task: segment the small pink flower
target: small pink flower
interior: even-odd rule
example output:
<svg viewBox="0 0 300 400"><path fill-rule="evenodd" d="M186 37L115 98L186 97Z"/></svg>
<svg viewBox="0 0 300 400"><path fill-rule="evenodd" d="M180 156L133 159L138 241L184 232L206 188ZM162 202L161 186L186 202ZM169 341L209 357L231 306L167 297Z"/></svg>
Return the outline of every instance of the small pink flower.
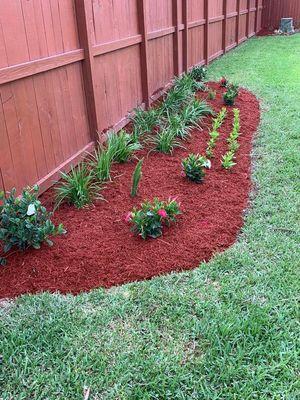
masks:
<svg viewBox="0 0 300 400"><path fill-rule="evenodd" d="M185 177L186 175L184 171L182 171L181 174L182 177Z"/></svg>
<svg viewBox="0 0 300 400"><path fill-rule="evenodd" d="M163 218L166 218L168 216L167 212L163 209L159 209L161 210L158 210L157 214Z"/></svg>
<svg viewBox="0 0 300 400"><path fill-rule="evenodd" d="M132 219L132 212L128 212L125 217L125 222L127 222L127 223L131 221Z"/></svg>

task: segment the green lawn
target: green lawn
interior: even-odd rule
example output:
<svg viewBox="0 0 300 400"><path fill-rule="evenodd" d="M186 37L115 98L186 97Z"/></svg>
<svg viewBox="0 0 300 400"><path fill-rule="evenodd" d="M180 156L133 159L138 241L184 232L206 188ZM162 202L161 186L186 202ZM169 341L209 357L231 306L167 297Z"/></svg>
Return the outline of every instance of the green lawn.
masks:
<svg viewBox="0 0 300 400"><path fill-rule="evenodd" d="M250 89L261 98L263 113L261 126L253 152L253 175L255 190L242 234L234 246L194 271L166 276L105 291L100 289L76 297L46 294L20 297L14 302L3 303L0 312L0 353L4 359L0 363L0 399L61 399L72 400L83 399L84 386L90 388L90 399L144 399L208 399L249 400L279 399L291 400L300 398L299 362L300 340L299 315L299 220L296 215L299 202L300 75L300 34L292 37L275 37L255 38L213 63L210 69L210 78L220 79L221 74Z"/></svg>

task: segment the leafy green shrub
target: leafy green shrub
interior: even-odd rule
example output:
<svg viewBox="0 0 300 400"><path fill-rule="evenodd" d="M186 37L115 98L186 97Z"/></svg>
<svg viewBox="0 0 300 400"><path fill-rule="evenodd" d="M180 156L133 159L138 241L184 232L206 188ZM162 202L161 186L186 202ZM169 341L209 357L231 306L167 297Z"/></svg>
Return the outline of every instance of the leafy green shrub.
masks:
<svg viewBox="0 0 300 400"><path fill-rule="evenodd" d="M111 174L110 176L111 167L113 160L113 155L112 151L110 151L102 145L100 145L95 149L94 153L90 157L90 167L92 171L93 175L94 178L99 182L106 182L111 180Z"/></svg>
<svg viewBox="0 0 300 400"><path fill-rule="evenodd" d="M144 159L140 159L142 160L139 160L134 170L132 178L132 182L131 197L135 197L137 193L139 183L141 179L142 175L142 167Z"/></svg>
<svg viewBox="0 0 300 400"><path fill-rule="evenodd" d="M133 140L133 136L128 133L123 129L116 133L113 131L109 132L107 136L107 150L110 154L112 160L122 163L127 161L132 155L137 150L141 149L141 145L137 142Z"/></svg>
<svg viewBox="0 0 300 400"><path fill-rule="evenodd" d="M204 168L211 168L211 161L202 156L198 154L188 154L190 155L186 158L182 160L183 174L184 175L190 180L194 182L198 183L202 182L205 176L205 173Z"/></svg>
<svg viewBox="0 0 300 400"><path fill-rule="evenodd" d="M194 80L198 81L202 81L206 78L207 74L207 68L206 68L203 66L196 66L194 67L193 67L189 74Z"/></svg>
<svg viewBox="0 0 300 400"><path fill-rule="evenodd" d="M219 82L221 87L227 87L228 83L228 82L227 78L223 76L220 80Z"/></svg>
<svg viewBox="0 0 300 400"><path fill-rule="evenodd" d="M132 224L132 230L135 234L140 235L144 240L148 237L156 238L162 235L163 227L165 225L169 226L171 222L175 222L178 215L181 214L180 210L180 206L175 199L170 199L167 201L161 201L156 197L152 202L148 201L143 202L139 209L135 208L125 216L125 221Z"/></svg>
<svg viewBox="0 0 300 400"><path fill-rule="evenodd" d="M15 247L23 251L31 247L39 249L44 241L50 246L53 244L49 237L59 234L63 234L66 232L61 224L56 227L50 219L52 215L46 209L37 198L38 190L38 186L24 189L21 196L16 197L16 189L12 190L6 199L4 192L0 192L0 199L2 203L0 206L0 239L3 243L3 251L6 253ZM0 264L6 264L6 258L0 257Z"/></svg>
<svg viewBox="0 0 300 400"><path fill-rule="evenodd" d="M235 100L238 95L238 91L239 89L237 85L232 84L227 86L227 91L223 96L224 102L226 105L233 106L235 102Z"/></svg>
<svg viewBox="0 0 300 400"><path fill-rule="evenodd" d="M73 205L78 208L81 208L86 205L92 203L93 199L96 198L102 199L104 198L97 193L100 191L100 186L94 182L94 176L93 171L89 171L85 163L81 162L76 168L72 166L69 174L62 172L61 175L61 180L55 188L56 194L56 207L58 207L62 202L66 202Z"/></svg>

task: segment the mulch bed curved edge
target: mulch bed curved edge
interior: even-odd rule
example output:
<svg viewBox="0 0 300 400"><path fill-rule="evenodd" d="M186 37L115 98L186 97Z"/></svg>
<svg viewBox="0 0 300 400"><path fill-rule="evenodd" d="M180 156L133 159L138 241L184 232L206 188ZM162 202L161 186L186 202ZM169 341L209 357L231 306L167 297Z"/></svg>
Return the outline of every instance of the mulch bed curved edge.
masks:
<svg viewBox="0 0 300 400"><path fill-rule="evenodd" d="M183 142L186 149L176 148L172 156L143 150L136 155L140 158L144 156L143 174L138 195L135 199L130 198L131 178L136 159L124 164L116 164L113 168L114 181L106 185L103 193L107 202L99 202L89 208L80 210L64 205L56 212L53 220L64 224L68 232L65 236L54 238L54 246L50 248L45 245L41 250L29 250L24 253L18 253L9 258L7 266L0 268L0 298L13 297L26 293L35 293L44 291L76 294L99 287L107 288L129 282L147 279L174 271L188 270L199 266L200 262L209 260L215 253L223 251L234 243L243 223L243 214L248 205L249 193L251 189L251 153L253 136L257 129L260 118L259 102L253 94L241 88L235 107L240 108L241 126L240 147L237 152L237 164L228 172L221 167L220 159L227 149L226 140L231 130L233 116L232 107L228 107L228 115L220 131L220 138L216 148L211 170L207 171L204 183L194 184L181 176L181 160L191 152L204 154L208 138L208 130L211 126L211 119L205 119L203 130L195 129L189 142ZM159 198L167 199L171 196L176 196L181 203L183 212L177 223L164 230L164 235L160 238L143 241L140 237L133 236L124 220L124 215L145 199ZM210 86L217 91L217 98L209 102L215 111L219 111L223 106L222 95L224 91L218 84L212 82ZM54 195L51 190L42 196L42 200L51 208ZM207 98L207 93L198 93L199 98Z"/></svg>

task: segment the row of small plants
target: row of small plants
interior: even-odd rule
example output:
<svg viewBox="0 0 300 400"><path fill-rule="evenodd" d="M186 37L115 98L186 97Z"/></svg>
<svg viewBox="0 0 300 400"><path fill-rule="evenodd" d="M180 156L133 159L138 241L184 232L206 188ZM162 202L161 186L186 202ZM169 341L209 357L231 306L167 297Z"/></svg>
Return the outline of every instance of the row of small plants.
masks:
<svg viewBox="0 0 300 400"><path fill-rule="evenodd" d="M228 147L228 151L222 156L222 164L223 168L227 169L231 169L236 163L234 162L236 151L238 150L239 146L238 139L240 135L240 113L239 109L233 109L234 118L233 121L233 128L227 140Z"/></svg>

